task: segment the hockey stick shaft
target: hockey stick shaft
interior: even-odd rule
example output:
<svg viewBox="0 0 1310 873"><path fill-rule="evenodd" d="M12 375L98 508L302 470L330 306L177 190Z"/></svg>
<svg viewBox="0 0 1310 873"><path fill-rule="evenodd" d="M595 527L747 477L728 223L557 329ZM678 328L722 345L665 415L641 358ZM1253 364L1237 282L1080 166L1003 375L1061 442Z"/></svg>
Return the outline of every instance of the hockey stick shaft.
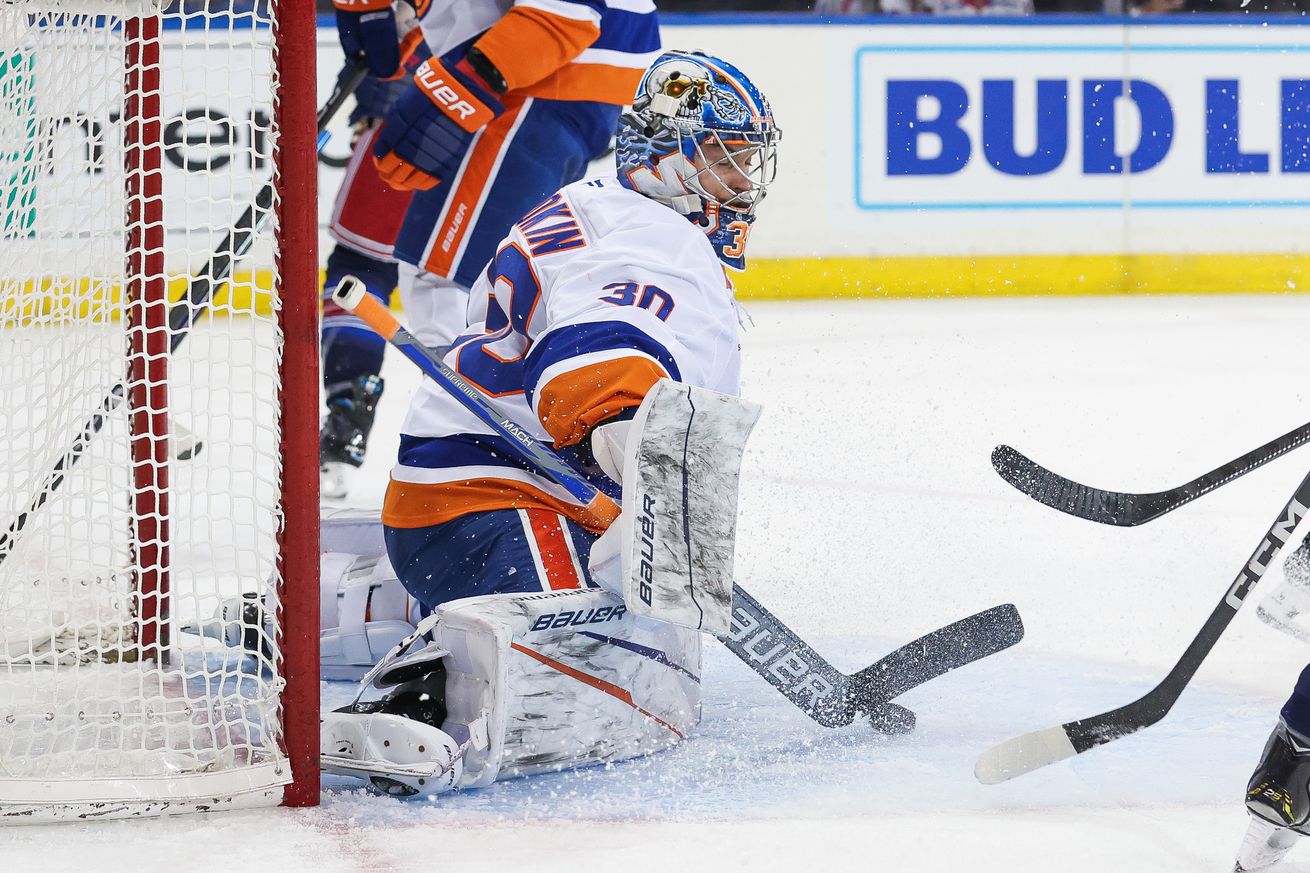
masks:
<svg viewBox="0 0 1310 873"><path fill-rule="evenodd" d="M733 628L723 641L727 648L805 713L823 726L834 727L851 723L857 711L869 712L905 690L954 667L938 660L939 671L924 669L918 682L890 682L879 661L857 679L841 673L739 585L733 585ZM337 304L354 314L444 388L489 428L509 440L520 459L563 487L585 508L589 517L605 527L618 516L618 506L555 453L498 410L481 391L447 366L438 355L407 331L378 299L368 294L359 279L345 277L332 297ZM997 648L976 632L976 615L936 632L941 639L962 640L961 650L973 654L963 663L1013 645L1023 634L1014 606L996 608L1012 613L1010 633L1000 635L1005 642ZM909 662L922 641L915 641L894 659L898 667Z"/></svg>
<svg viewBox="0 0 1310 873"><path fill-rule="evenodd" d="M446 390L479 420L509 441L522 460L565 489L585 510L585 520L593 527L606 528L620 513L618 505L550 449L495 407L484 393L445 364L437 354L412 335L378 299L368 294L363 283L353 276L344 277L333 296L336 303L356 316Z"/></svg>
<svg viewBox="0 0 1310 873"><path fill-rule="evenodd" d="M1006 741L983 753L975 767L976 777L985 784L998 783L1129 735L1156 723L1167 715L1249 595L1310 509L1310 474L1307 474L1283 508L1182 656L1161 682L1144 696L1125 706L1091 717L1023 735Z"/></svg>
<svg viewBox="0 0 1310 873"><path fill-rule="evenodd" d="M270 180L257 192L254 203L245 210L217 246L203 269L190 280L186 293L169 309L170 352L176 351L187 336L194 321L205 312L219 288L230 278L236 263L247 254L256 234L270 216L275 184ZM66 475L80 460L111 414L124 403L127 393L127 382L121 381L112 387L102 400L99 408L86 419L73 440L48 472L40 488L0 537L0 564L8 557L33 515L41 509L62 485ZM332 94L317 114L317 128L320 133L319 150L327 141L322 135L326 127L367 75L367 66L359 59L339 77Z"/></svg>
<svg viewBox="0 0 1310 873"><path fill-rule="evenodd" d="M1094 488L1074 481L1048 470L1009 446L997 446L992 455L993 466L1002 478L1029 497L1058 510L1084 519L1115 526L1134 526L1148 522L1197 499L1286 454L1310 441L1310 424L1305 424L1239 457L1177 487L1158 492L1134 493Z"/></svg>

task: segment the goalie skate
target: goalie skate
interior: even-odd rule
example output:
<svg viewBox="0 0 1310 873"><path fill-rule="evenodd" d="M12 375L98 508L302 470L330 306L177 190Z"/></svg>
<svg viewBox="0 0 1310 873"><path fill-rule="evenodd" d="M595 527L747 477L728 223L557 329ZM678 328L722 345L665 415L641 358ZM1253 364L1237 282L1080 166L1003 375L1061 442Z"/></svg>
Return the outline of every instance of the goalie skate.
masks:
<svg viewBox="0 0 1310 873"><path fill-rule="evenodd" d="M320 733L321 750L320 761L322 772L365 779L380 791L396 796L434 795L453 789L462 774L462 752L453 739L440 729L405 716L380 712L330 712L322 715Z"/></svg>

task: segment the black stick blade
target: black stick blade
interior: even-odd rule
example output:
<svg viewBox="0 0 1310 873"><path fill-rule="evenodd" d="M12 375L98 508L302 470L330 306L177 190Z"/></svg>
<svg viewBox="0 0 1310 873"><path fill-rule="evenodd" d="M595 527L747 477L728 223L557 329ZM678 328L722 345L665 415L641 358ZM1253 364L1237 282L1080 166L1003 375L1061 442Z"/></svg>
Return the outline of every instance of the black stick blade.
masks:
<svg viewBox="0 0 1310 873"><path fill-rule="evenodd" d="M1000 445L994 449L991 458L994 469L1009 484L1030 498L1069 515L1112 526L1135 526L1156 517L1153 498L1158 495L1110 491L1087 486L1061 476L1041 466L1010 446Z"/></svg>

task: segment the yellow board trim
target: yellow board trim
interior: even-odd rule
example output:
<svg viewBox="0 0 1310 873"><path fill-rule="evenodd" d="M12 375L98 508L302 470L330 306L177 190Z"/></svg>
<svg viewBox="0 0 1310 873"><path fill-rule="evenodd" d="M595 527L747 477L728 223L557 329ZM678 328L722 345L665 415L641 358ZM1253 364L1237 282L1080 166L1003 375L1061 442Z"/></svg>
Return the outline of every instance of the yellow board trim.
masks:
<svg viewBox="0 0 1310 873"><path fill-rule="evenodd" d="M40 320L46 323L99 322L116 320L123 309L124 291L121 277L45 277L38 281L21 283L16 294L10 284L0 278L0 327ZM209 309L214 315L268 315L273 309L272 270L239 272L216 292ZM183 298L189 285L189 276L172 276L168 282L169 300L174 301Z"/></svg>
<svg viewBox="0 0 1310 873"><path fill-rule="evenodd" d="M732 276L738 298L749 300L848 299L1146 294L1202 294L1291 292L1310 290L1310 255L1272 254L1165 254L1113 255L1060 255L754 259L745 273ZM113 319L121 308L122 282L104 279L45 278L39 283L23 283L17 296L0 283L0 327L37 319L59 322ZM240 272L216 294L211 311L221 315L269 315L273 305L271 270ZM187 289L187 277L173 277L169 282L170 300L180 299Z"/></svg>
<svg viewBox="0 0 1310 873"><path fill-rule="evenodd" d="M1112 255L1057 255L778 259L751 260L745 273L732 276L738 296L746 301L829 298L894 298L1074 295L1259 293L1310 290L1310 255L1268 254L1164 254Z"/></svg>

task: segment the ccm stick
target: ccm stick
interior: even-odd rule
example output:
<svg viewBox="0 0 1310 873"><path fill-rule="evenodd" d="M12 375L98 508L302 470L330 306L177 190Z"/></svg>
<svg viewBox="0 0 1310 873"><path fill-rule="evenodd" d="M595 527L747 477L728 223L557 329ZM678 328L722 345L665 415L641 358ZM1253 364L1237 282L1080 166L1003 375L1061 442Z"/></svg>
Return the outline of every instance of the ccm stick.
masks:
<svg viewBox="0 0 1310 873"><path fill-rule="evenodd" d="M733 627L723 644L808 716L827 728L850 725L861 711L867 715L875 728L892 734L912 729L916 718L910 710L890 703L891 699L939 675L1012 646L1023 638L1023 625L1013 604L1000 605L929 633L852 676L840 672L737 584L733 596ZM566 489L581 505L594 526L605 527L619 515L619 507L554 452L497 409L489 399L442 361L440 356L407 332L381 302L367 293L360 280L346 276L333 294L335 303L352 312L457 399L462 405L513 445L520 459ZM798 676L797 665L805 665Z"/></svg>
<svg viewBox="0 0 1310 873"><path fill-rule="evenodd" d="M1008 445L998 446L992 453L992 466L1006 482L1033 499L1067 514L1112 526L1135 526L1153 520L1186 504L1303 445L1310 441L1310 424L1305 424L1199 477L1172 489L1149 493L1138 493L1104 490L1077 483L1043 467Z"/></svg>
<svg viewBox="0 0 1310 873"><path fill-rule="evenodd" d="M168 317L170 334L170 353L175 352L186 338L196 319L206 312L216 292L232 275L236 263L248 253L257 233L267 221L271 213L275 185L270 179L257 193L254 202L238 218L233 227L221 241L200 273L190 280L185 294L170 306ZM33 514L40 510L61 486L66 475L83 456L112 413L126 401L128 388L126 381L119 381L102 399L99 408L85 420L74 439L49 471L39 490L0 536L0 564L10 554ZM360 59L342 72L329 99L317 112L318 148L322 149L327 140L326 127L367 75L367 65ZM179 429L173 455L183 461L200 451L200 439L188 431Z"/></svg>
<svg viewBox="0 0 1310 873"><path fill-rule="evenodd" d="M974 774L983 784L995 784L1079 754L1149 727L1165 717L1215 645L1249 594L1310 509L1310 474L1307 474L1189 646L1164 680L1140 699L1114 710L1077 721L1012 738L984 752L977 761Z"/></svg>

